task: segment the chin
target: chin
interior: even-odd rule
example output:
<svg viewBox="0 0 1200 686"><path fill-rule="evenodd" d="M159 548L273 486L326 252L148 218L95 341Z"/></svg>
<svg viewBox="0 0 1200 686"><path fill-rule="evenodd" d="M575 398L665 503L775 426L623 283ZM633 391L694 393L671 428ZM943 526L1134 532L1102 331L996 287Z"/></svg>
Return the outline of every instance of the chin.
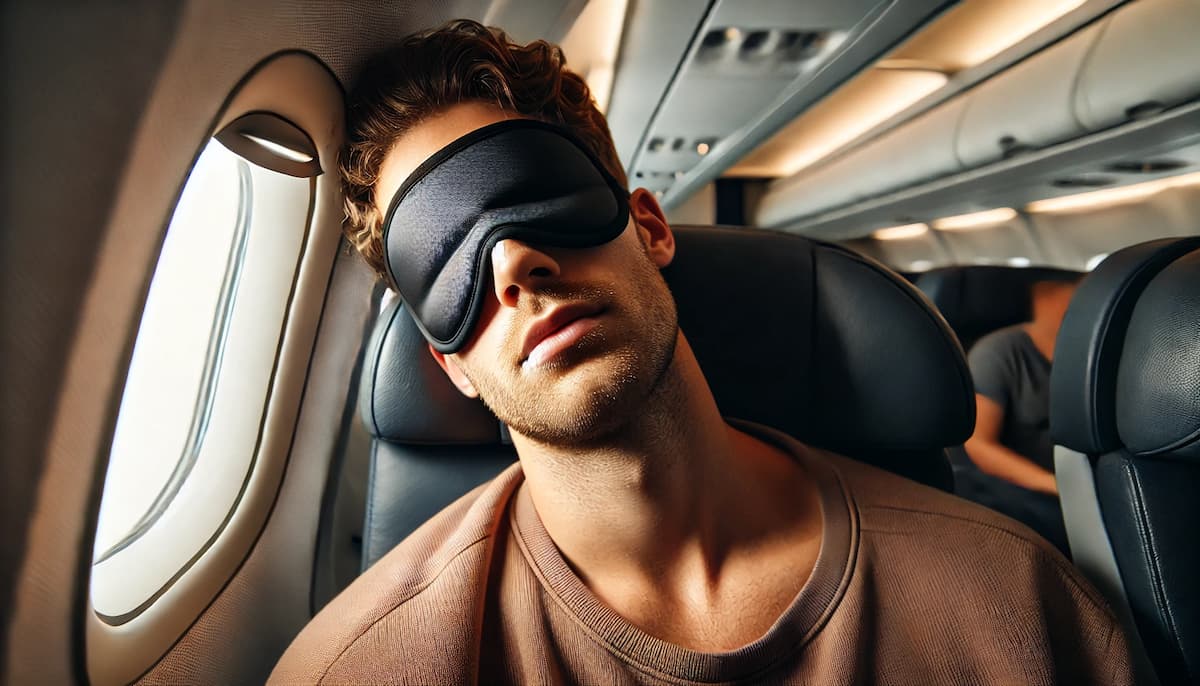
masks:
<svg viewBox="0 0 1200 686"><path fill-rule="evenodd" d="M568 374L559 380L561 387L551 393L537 394L537 401L520 408L503 408L518 411L508 412L493 410L512 429L524 436L542 443L566 447L596 443L621 430L637 412L644 401L644 395L634 377L598 379L593 374Z"/></svg>
<svg viewBox="0 0 1200 686"><path fill-rule="evenodd" d="M489 407L512 429L524 436L544 444L566 447L582 447L606 443L611 437L622 434L633 420L646 415L647 405L670 365L675 346L668 346L664 351L666 361L660 361L657 356L643 356L630 348L591 358L555 375L555 379L536 391L526 394L524 398L536 398L535 402L520 402L505 408Z"/></svg>

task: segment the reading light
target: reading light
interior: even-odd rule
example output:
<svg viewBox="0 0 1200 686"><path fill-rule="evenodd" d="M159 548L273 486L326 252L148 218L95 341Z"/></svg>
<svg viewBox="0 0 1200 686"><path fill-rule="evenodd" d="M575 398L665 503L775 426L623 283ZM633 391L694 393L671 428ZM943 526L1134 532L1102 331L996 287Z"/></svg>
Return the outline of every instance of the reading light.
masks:
<svg viewBox="0 0 1200 686"><path fill-rule="evenodd" d="M271 152L292 161L303 163L307 163L313 161L314 157L301 151L295 150L274 141L248 133L242 133L241 135Z"/></svg>
<svg viewBox="0 0 1200 686"><path fill-rule="evenodd" d="M925 234L928 230L928 226L923 223L915 223L911 224L880 229L872 233L872 237L878 240L895 240L913 238Z"/></svg>
<svg viewBox="0 0 1200 686"><path fill-rule="evenodd" d="M731 43L740 42L742 35L741 30L735 27L729 27L725 29L724 35L727 41Z"/></svg>
<svg viewBox="0 0 1200 686"><path fill-rule="evenodd" d="M1008 221L1016 217L1016 211L1011 208L997 208L997 209L943 218L933 221L932 226L939 230L964 230L994 225Z"/></svg>
<svg viewBox="0 0 1200 686"><path fill-rule="evenodd" d="M921 272L926 271L932 268L933 264L930 260L914 260L909 266L909 271L916 272Z"/></svg>
<svg viewBox="0 0 1200 686"><path fill-rule="evenodd" d="M1007 260L1007 265L1014 267L1029 267L1032 263L1030 259L1026 257L1012 257Z"/></svg>
<svg viewBox="0 0 1200 686"><path fill-rule="evenodd" d="M697 144L696 149L697 153L702 156L708 154L710 147L709 143L705 142L701 142Z"/></svg>
<svg viewBox="0 0 1200 686"><path fill-rule="evenodd" d="M1200 184L1200 172L1194 172L1189 174L1159 179L1121 187L1083 193L1036 201L1027 205L1026 211L1033 213L1054 213L1080 211L1127 203L1148 197L1166 189Z"/></svg>

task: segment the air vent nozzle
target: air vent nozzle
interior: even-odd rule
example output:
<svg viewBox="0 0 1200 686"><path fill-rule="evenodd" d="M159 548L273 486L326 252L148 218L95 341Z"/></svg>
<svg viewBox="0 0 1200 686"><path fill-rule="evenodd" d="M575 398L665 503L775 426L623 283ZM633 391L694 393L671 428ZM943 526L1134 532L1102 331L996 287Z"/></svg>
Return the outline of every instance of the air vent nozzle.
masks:
<svg viewBox="0 0 1200 686"><path fill-rule="evenodd" d="M1084 176L1068 177L1052 180L1051 185L1057 188L1071 189L1082 188L1099 188L1115 184L1117 180L1113 177L1094 175L1096 176Z"/></svg>
<svg viewBox="0 0 1200 686"><path fill-rule="evenodd" d="M1174 171L1190 165L1185 161L1170 159L1160 159L1156 160L1132 160L1113 163L1104 168L1108 171L1116 173L1139 174L1153 174Z"/></svg>
<svg viewBox="0 0 1200 686"><path fill-rule="evenodd" d="M693 69L733 76L749 73L774 72L778 71L796 73L812 68L845 36L845 32L821 30L764 28L713 27L704 34L691 65Z"/></svg>

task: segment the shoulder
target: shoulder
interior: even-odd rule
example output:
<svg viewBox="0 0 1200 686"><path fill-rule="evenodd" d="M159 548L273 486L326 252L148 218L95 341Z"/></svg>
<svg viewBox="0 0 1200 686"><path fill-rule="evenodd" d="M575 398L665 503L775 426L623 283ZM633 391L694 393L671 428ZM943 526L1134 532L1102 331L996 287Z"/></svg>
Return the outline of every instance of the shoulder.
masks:
<svg viewBox="0 0 1200 686"><path fill-rule="evenodd" d="M859 527L864 541L870 538L870 553L889 562L919 568L932 579L970 578L1015 602L1024 597L1035 602L1053 589L1069 591L1072 600L1111 618L1107 603L1058 550L1029 528L997 512L958 497L846 458L828 456L844 479L859 518Z"/></svg>
<svg viewBox="0 0 1200 686"><path fill-rule="evenodd" d="M978 340L971 349L968 356L973 361L978 358L1007 357L1017 350L1024 346L1027 335L1022 324L1018 324L999 329L989 333Z"/></svg>
<svg viewBox="0 0 1200 686"><path fill-rule="evenodd" d="M984 395L1001 404L1006 404L1008 390L1022 367L1023 351L1028 344L1028 337L1021 325L1015 325L995 331L983 337L972 347L967 357L968 365L975 383L977 393Z"/></svg>
<svg viewBox="0 0 1200 686"><path fill-rule="evenodd" d="M272 683L285 683L370 680L366 671L343 663L362 663L364 657L372 664L361 664L363 669L375 670L388 668L381 662L389 653L410 664L424 660L423 649L431 647L457 659L449 642L469 640L454 634L472 623L487 566L490 543L498 522L522 477L518 464L467 494L435 516L378 561L316 615L292 643L271 674ZM447 636L431 636L432 629L446 632ZM455 621L455 615L462 615L463 622ZM434 617L444 621L420 621Z"/></svg>
<svg viewBox="0 0 1200 686"><path fill-rule="evenodd" d="M918 533L913 525L932 526L924 531L944 541L948 538L977 540L985 535L990 544L1009 552L1018 549L1039 553L1055 551L1053 547L1030 529L999 513L940 490L918 483L864 463L826 452L827 457L844 480L860 519L860 529L866 532L895 533L905 532ZM915 544L922 537L913 535Z"/></svg>
<svg viewBox="0 0 1200 686"><path fill-rule="evenodd" d="M1117 619L1103 598L1057 550L1030 529L1002 515L956 497L835 455L830 458L842 478L859 520L857 552L848 592L858 606L871 608L879 624L904 626L904 640L915 644L956 646L954 655L964 668L992 675L983 681L1002 683L1051 683L1055 674L1069 674L1080 683L1131 683L1129 653Z"/></svg>

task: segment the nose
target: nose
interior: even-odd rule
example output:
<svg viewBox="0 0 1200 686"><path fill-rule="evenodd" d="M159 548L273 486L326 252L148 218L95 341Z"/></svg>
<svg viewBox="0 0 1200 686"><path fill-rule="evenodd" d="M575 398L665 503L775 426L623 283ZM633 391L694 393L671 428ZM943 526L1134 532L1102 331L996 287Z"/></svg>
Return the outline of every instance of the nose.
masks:
<svg viewBox="0 0 1200 686"><path fill-rule="evenodd" d="M562 271L559 263L552 256L524 242L512 239L505 239L497 243L491 252L494 287L497 299L503 307L516 307L523 292L528 293L537 288L539 282L558 277Z"/></svg>

